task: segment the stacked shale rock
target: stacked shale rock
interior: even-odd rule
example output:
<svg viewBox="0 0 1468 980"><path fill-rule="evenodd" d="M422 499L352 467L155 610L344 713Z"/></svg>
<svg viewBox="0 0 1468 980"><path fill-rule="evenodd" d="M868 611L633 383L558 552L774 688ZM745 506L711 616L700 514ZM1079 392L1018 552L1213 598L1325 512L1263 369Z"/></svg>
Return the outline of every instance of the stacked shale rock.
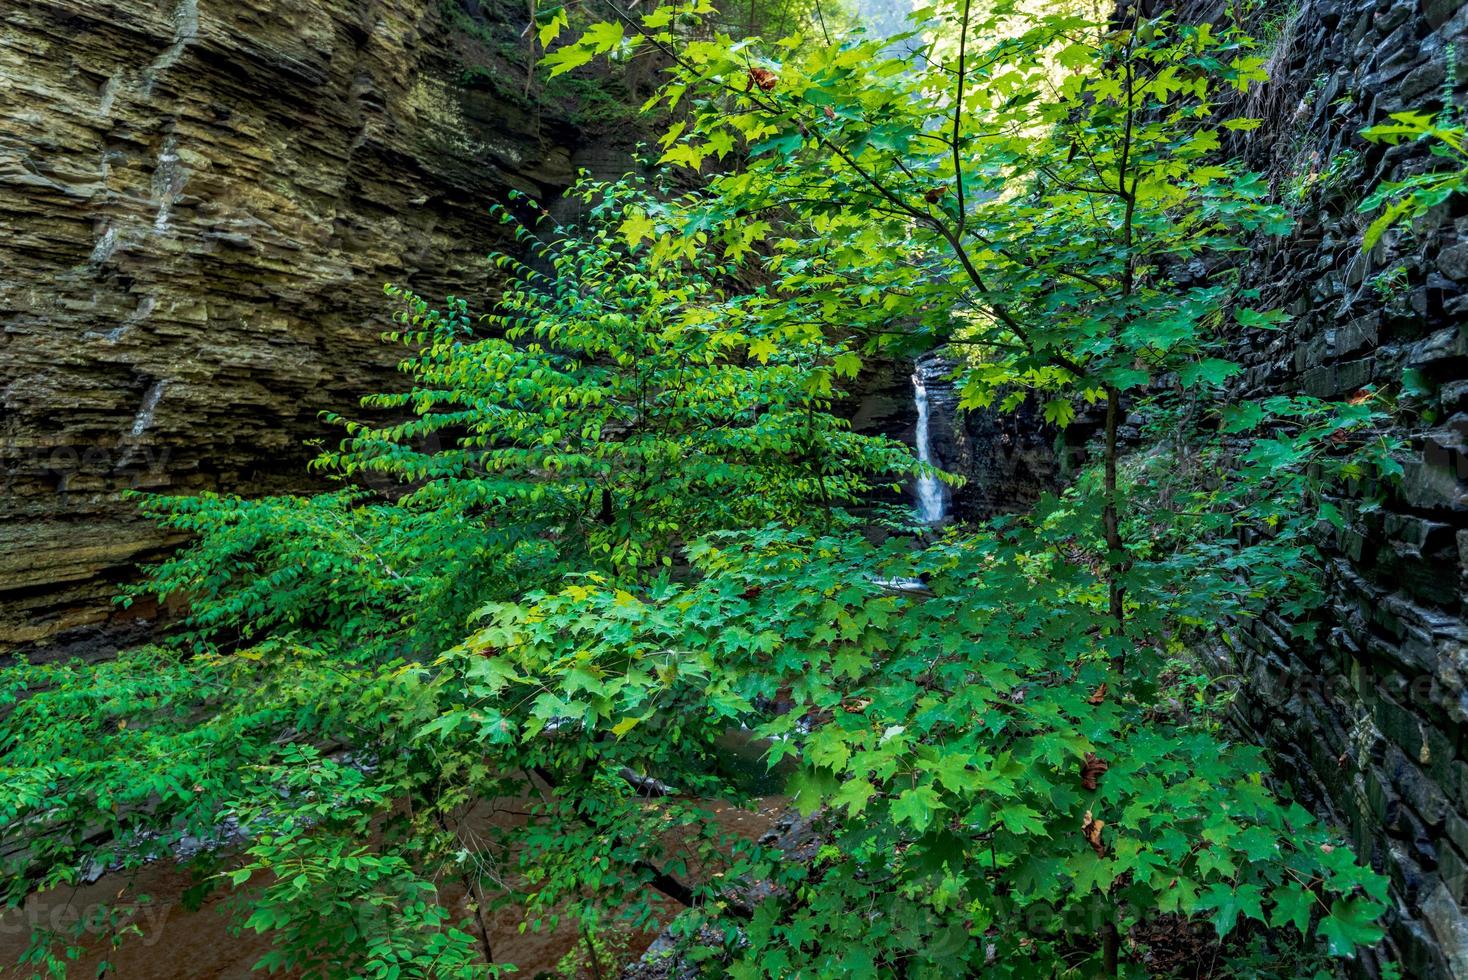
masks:
<svg viewBox="0 0 1468 980"><path fill-rule="evenodd" d="M270 492L305 485L311 438L336 438L316 417L322 409L352 410L359 395L393 386L397 353L377 340L389 314L380 286L396 280L433 299L450 292L480 299L494 284L484 256L500 242L487 208L513 187L544 198L559 194L582 164L624 167L626 157L574 124L574 107L543 109L544 93L530 91L525 75L527 8L479 0L6 0L0 7L0 445L5 475L0 507L0 650L118 631L109 600L121 581L171 543L118 494L123 490Z"/></svg>
<svg viewBox="0 0 1468 980"><path fill-rule="evenodd" d="M1407 442L1404 479L1379 509L1361 503L1379 488L1361 487L1336 502L1347 516L1345 529L1320 528L1328 550L1330 603L1318 642L1291 641L1284 622L1260 622L1240 632L1232 649L1216 651L1221 667L1242 673L1240 718L1281 755L1280 769L1318 810L1336 815L1367 858L1393 878L1396 910L1388 942L1409 977L1468 977L1468 654L1464 599L1468 573L1468 365L1468 196L1458 195L1416 224L1388 235L1369 255L1360 249L1367 216L1357 206L1376 184L1442 165L1421 142L1393 147L1368 144L1358 132L1403 110L1463 112L1468 95L1468 7L1463 0L1308 0L1295 8L1266 11L1272 81L1243 111L1265 121L1233 147L1268 175L1277 198L1290 204L1299 223L1293 234L1257 250L1245 278L1293 316L1284 331L1240 337L1234 356L1247 366L1246 395L1302 394L1345 399L1369 386L1402 395L1399 436ZM1216 4L1192 3L1180 15L1194 22L1221 14Z"/></svg>

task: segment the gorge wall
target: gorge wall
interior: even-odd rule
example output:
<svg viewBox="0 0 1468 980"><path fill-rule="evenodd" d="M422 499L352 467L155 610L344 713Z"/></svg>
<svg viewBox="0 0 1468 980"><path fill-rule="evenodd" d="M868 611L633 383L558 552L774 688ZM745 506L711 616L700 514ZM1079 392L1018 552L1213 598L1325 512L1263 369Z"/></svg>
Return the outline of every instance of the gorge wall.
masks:
<svg viewBox="0 0 1468 980"><path fill-rule="evenodd" d="M0 649L72 639L119 626L108 603L119 582L170 543L119 494L127 488L267 492L304 485L313 437L335 438L316 418L322 409L351 410L359 396L391 383L396 353L377 340L389 312L380 290L384 281L402 282L431 299L452 293L478 299L494 284L486 256L499 242L486 208L513 187L547 199L570 183L578 166L620 173L630 137L608 138L594 107L632 102L613 85L543 91L526 81L527 7L501 0L8 0L0 11L0 440L5 476L0 508Z"/></svg>
<svg viewBox="0 0 1468 980"><path fill-rule="evenodd" d="M1433 112L1468 101L1468 9L1463 0L1306 0L1261 11L1272 80L1245 111L1265 121L1236 145L1294 211L1299 224L1292 235L1256 250L1246 277L1294 317L1285 330L1240 337L1235 357L1248 366L1243 394L1301 393L1341 399L1370 386L1402 397L1398 434L1407 442L1402 485L1388 488L1381 508L1362 505L1372 486L1337 500L1348 520L1339 532L1325 527L1330 597L1321 641L1305 646L1288 641L1284 623L1264 621L1240 632L1231 648L1215 651L1221 670L1242 674L1239 719L1279 753L1279 769L1318 810L1334 814L1353 836L1362 855L1391 876L1396 910L1385 949L1408 977L1468 977L1468 655L1464 600L1468 569L1468 444L1468 197L1458 195L1363 255L1360 201L1376 184L1441 164L1422 143L1389 148L1365 143L1358 131L1406 108ZM1182 16L1194 21L1220 17L1223 4L1187 3Z"/></svg>
<svg viewBox="0 0 1468 980"><path fill-rule="evenodd" d="M485 208L511 188L554 197L581 166L608 173L622 169L626 148L587 106L633 103L606 92L532 93L524 78L525 6L489 0L6 0L0 11L0 507L0 648L67 641L120 626L108 601L118 582L171 543L119 496L124 489L269 491L303 486L312 437L332 438L316 413L351 408L360 394L390 385L396 354L376 340L387 314L379 286L392 279L427 295L483 296L494 288L484 256L500 243ZM1423 393L1403 399L1406 477L1377 510L1345 496L1346 528L1326 533L1331 595L1322 643L1292 644L1282 622L1258 622L1216 653L1221 668L1243 675L1239 719L1279 752L1282 770L1311 804L1348 825L1363 855L1393 876L1396 911L1386 951L1413 977L1468 977L1468 653L1463 596L1468 580L1468 197L1458 196L1363 256L1358 203L1369 186L1431 165L1425 146L1372 147L1356 134L1395 110L1439 108L1468 94L1468 8L1463 0L1307 0L1261 11L1274 77L1252 108L1266 123L1236 144L1298 214L1297 231L1257 253L1248 277L1295 317L1283 331L1239 338L1248 394L1298 392L1341 398L1371 384L1396 392L1411 367ZM941 463L969 477L951 501L957 513L979 517L1036 493L1056 478L1048 433L1035 423L935 410L934 446ZM887 365L863 380L856 425L912 441L911 365ZM1217 0L1184 0L1184 19L1221 18ZM934 403L952 396L930 375Z"/></svg>

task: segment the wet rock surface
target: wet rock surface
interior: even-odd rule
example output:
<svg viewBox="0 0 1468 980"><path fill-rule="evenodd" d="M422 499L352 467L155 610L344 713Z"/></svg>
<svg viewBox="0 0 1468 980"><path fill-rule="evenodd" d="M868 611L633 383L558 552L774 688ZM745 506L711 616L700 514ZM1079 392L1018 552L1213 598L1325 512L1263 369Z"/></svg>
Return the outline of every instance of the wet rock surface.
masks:
<svg viewBox="0 0 1468 980"><path fill-rule="evenodd" d="M495 282L484 256L501 242L486 209L512 187L549 199L570 183L579 165L620 173L628 156L615 140L577 128L568 109L536 109L524 91L524 69L503 59L524 47L525 5L459 0L7 0L0 11L0 430L5 479L0 505L0 649L61 639L76 646L119 625L107 603L119 583L174 542L138 516L120 490L273 492L305 487L310 438L336 438L316 417L321 410L352 410L359 396L394 383L397 353L377 340L389 313L380 286L394 280L434 299L450 292L479 300Z"/></svg>
<svg viewBox="0 0 1468 980"><path fill-rule="evenodd" d="M705 925L692 940L680 940L671 923L653 939L641 957L626 967L620 975L623 980L692 980L704 974L701 965L685 955L686 943L717 949L724 945L724 937L717 931ZM786 809L758 839L760 845L779 849L790 862L808 864L814 861L818 850L827 839L819 828L819 815L801 816L795 809ZM728 891L729 898L751 909L775 892L770 882L754 881L735 884Z"/></svg>
<svg viewBox="0 0 1468 980"><path fill-rule="evenodd" d="M1334 816L1349 832L1364 859L1392 877L1396 909L1386 949L1412 978L1468 977L1468 718L1468 653L1463 601L1468 563L1468 466L1463 455L1468 413L1468 349L1463 332L1468 307L1468 197L1458 194L1416 224L1397 229L1368 255L1361 252L1362 233L1372 217L1356 210L1370 188L1438 164L1424 143L1377 147L1359 138L1359 131L1407 108L1435 113L1451 100L1462 113L1468 84L1468 7L1460 0L1309 0L1290 10L1267 50L1272 81L1243 110L1264 120L1259 130L1237 136L1233 148L1268 176L1274 196L1295 211L1295 233L1257 249L1245 279L1293 316L1284 330L1240 336L1233 356L1248 367L1242 395L1300 394L1347 398L1369 385L1403 395L1396 435L1406 440L1401 487L1360 487L1335 502L1348 517L1340 531L1321 525L1327 551L1330 600L1316 642L1291 641L1287 623L1265 618L1240 631L1232 648L1214 651L1220 670L1243 676L1239 720L1279 753L1277 768L1316 811ZM1218 4L1183 3L1185 20L1216 19ZM1364 496L1385 491L1382 507L1364 506ZM1356 969L1374 973L1378 962L1369 955Z"/></svg>

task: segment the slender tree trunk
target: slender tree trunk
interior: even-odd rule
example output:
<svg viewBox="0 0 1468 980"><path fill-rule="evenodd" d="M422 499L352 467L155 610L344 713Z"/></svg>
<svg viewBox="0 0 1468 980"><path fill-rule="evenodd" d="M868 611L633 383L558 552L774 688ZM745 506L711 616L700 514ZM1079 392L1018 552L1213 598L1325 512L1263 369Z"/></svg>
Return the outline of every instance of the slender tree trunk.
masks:
<svg viewBox="0 0 1468 980"><path fill-rule="evenodd" d="M590 933L583 922L581 928L583 940L586 947L594 980L602 980L602 975L598 958L598 953Z"/></svg>
<svg viewBox="0 0 1468 980"><path fill-rule="evenodd" d="M482 889L476 880L466 875L464 880L475 903L475 912L476 920L481 932L481 945L487 966L495 963L490 933L489 924L485 914L484 902Z"/></svg>
<svg viewBox="0 0 1468 980"><path fill-rule="evenodd" d="M1114 920L1106 923L1103 928L1103 969L1105 974L1109 976L1117 976L1119 971L1119 933Z"/></svg>
<svg viewBox="0 0 1468 980"><path fill-rule="evenodd" d="M1121 413L1120 392L1113 386L1107 386L1104 459L1104 488L1103 529L1107 551L1107 571L1110 615L1114 622L1115 633L1121 636L1125 631L1124 586L1121 581L1121 574L1124 569L1123 541L1120 533L1117 479L1118 434ZM1125 653L1121 660L1124 667Z"/></svg>
<svg viewBox="0 0 1468 980"><path fill-rule="evenodd" d="M1104 488L1103 529L1107 551L1106 562L1109 614L1112 621L1113 641L1121 652L1114 659L1119 690L1124 690L1127 653L1126 641L1125 588L1122 580L1127 564L1120 524L1120 504L1117 475L1118 451L1118 432L1122 413L1121 392L1113 385L1107 385L1104 457ZM1122 228L1123 267L1121 279L1122 329L1131 321L1131 312L1128 305L1136 286L1137 263L1134 232L1136 201L1139 176L1131 169L1135 118L1135 82L1131 45L1129 40L1124 70L1125 121L1116 177L1116 191L1124 205ZM1118 977L1120 936L1114 908L1111 917L1102 928L1103 974ZM1137 9L1131 8L1133 38L1135 34Z"/></svg>

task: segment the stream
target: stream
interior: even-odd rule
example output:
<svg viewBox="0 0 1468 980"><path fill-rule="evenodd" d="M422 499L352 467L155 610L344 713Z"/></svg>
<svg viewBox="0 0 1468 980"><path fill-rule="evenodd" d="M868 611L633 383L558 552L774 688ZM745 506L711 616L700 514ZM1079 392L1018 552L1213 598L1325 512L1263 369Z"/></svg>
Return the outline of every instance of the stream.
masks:
<svg viewBox="0 0 1468 980"><path fill-rule="evenodd" d="M252 968L271 948L270 936L232 927L230 914L241 910L240 893L220 887L197 901L200 883L182 862L161 859L130 871L113 870L86 884L32 895L22 908L0 914L0 975L8 975L29 945L32 930L40 926L67 935L79 922L84 923L83 954L67 971L70 976L95 976L104 958L114 967L106 975L117 980L239 980L265 976ZM704 801L721 832L753 840L769 830L789 807L782 793L790 765L769 769L763 760L768 744L745 731L732 730L718 740L718 751L728 776L755 798L752 810L716 801ZM574 921L541 931L520 930L527 918L520 907L504 905L488 916L491 943L498 961L517 964L520 977L554 977L557 964L583 940ZM493 826L506 826L522 821L525 801L501 800L482 803L466 816L458 829L471 841ZM626 963L636 960L682 907L654 892L657 919L648 930L627 936ZM440 882L440 903L459 919L472 916L464 890L455 879ZM121 948L108 955L111 935L118 928L128 930ZM115 926L104 921L109 908L117 915ZM696 861L689 860L696 879Z"/></svg>
<svg viewBox="0 0 1468 980"><path fill-rule="evenodd" d="M271 949L270 935L232 927L230 913L240 908L239 895L226 888L213 891L195 908L184 897L199 884L185 866L170 860L150 863L131 872L109 872L90 884L33 895L21 909L0 914L0 974L8 975L26 949L33 927L67 932L79 922L85 923L84 954L68 968L68 976L93 977L105 957L113 966L106 976L118 980L255 980L266 975L251 968ZM498 961L517 964L520 977L556 976L556 965L583 940L574 921L564 921L554 929L520 931L526 917L519 907L508 906L497 908L489 918L491 944ZM788 807L785 797L767 797L749 811L716 802L707 804L722 832L753 839L768 830ZM630 936L626 952L628 964L641 955L665 925L682 910L676 903L655 894L658 915L654 928ZM472 915L459 882L447 879L441 883L440 902L458 917ZM119 926L137 928L110 957L107 953L112 929L102 920L108 907L118 913ZM482 807L469 822L513 820L516 807ZM276 973L269 976L292 977L299 973Z"/></svg>

